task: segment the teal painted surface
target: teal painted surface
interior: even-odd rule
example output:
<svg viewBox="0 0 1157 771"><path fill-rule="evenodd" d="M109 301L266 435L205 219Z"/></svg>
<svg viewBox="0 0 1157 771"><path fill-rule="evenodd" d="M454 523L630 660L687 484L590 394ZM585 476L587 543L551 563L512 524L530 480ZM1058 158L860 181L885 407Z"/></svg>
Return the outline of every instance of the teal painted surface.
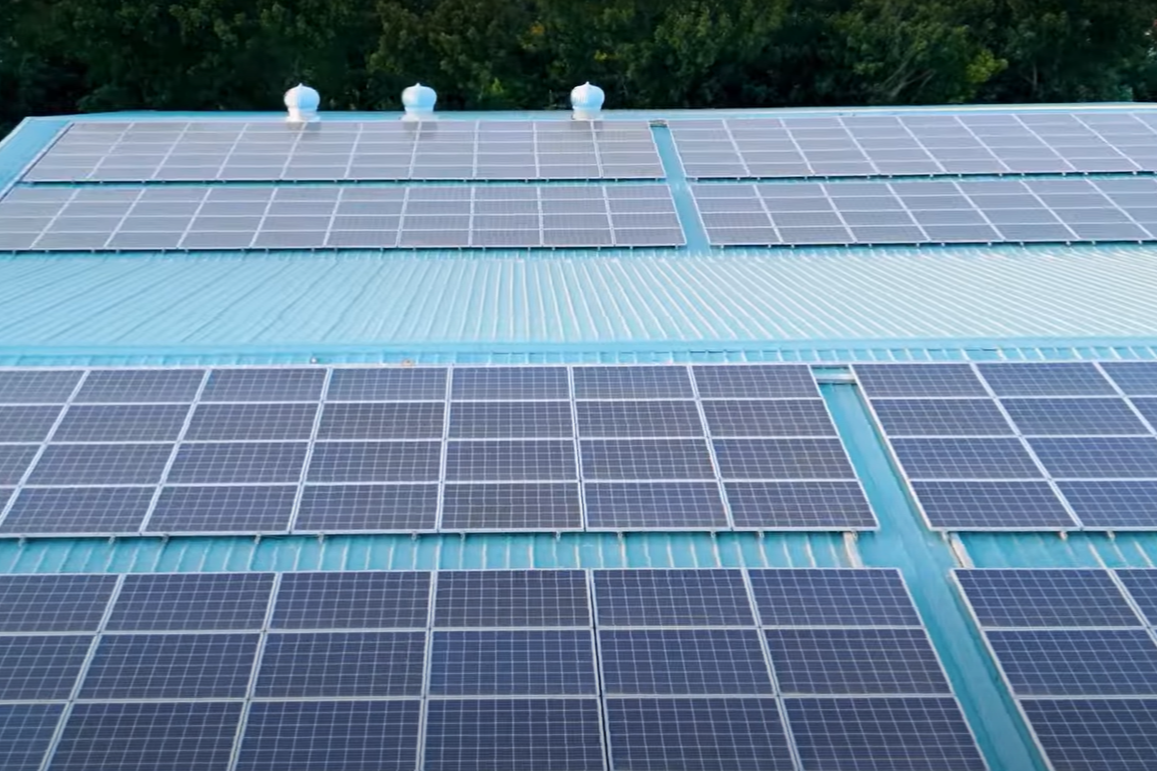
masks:
<svg viewBox="0 0 1157 771"><path fill-rule="evenodd" d="M1070 533L1063 539L1055 534L973 534L960 534L960 539L974 565L981 568L1072 567L1157 568L1157 533L1122 533L1113 535L1090 533Z"/></svg>
<svg viewBox="0 0 1157 771"><path fill-rule="evenodd" d="M0 142L0 193L4 192L9 186L17 180L24 170L53 140L58 133L68 125L69 121L63 118L53 119L25 119Z"/></svg>
<svg viewBox="0 0 1157 771"><path fill-rule="evenodd" d="M866 566L898 567L902 572L991 769L995 771L1045 771L1044 764L1008 692L1004 688L978 633L948 577L952 569L959 566L944 538L926 529L889 457L856 386L824 384L820 386L857 473L881 522L880 532L860 534L857 546Z"/></svg>

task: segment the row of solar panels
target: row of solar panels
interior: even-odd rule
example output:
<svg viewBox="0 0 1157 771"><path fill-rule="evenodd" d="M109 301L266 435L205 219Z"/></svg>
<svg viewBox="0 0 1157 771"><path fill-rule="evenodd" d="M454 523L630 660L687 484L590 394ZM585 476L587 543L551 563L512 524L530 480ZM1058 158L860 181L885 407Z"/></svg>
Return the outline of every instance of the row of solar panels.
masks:
<svg viewBox="0 0 1157 771"><path fill-rule="evenodd" d="M898 756L913 768L985 769L984 762L900 576L895 570L543 571L343 573L19 576L0 577L0 763L6 769L120 769L149 757L150 768L228 769L235 753L239 769L518 769L593 769L841 771L865 766L893 768Z"/></svg>

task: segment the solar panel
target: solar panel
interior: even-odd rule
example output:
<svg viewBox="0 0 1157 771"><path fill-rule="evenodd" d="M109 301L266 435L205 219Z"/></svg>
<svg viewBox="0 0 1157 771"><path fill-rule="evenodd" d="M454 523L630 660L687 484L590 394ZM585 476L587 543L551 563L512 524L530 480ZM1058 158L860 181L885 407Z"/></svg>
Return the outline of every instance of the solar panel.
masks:
<svg viewBox="0 0 1157 771"><path fill-rule="evenodd" d="M60 412L60 408L55 406L0 406L0 442L22 442L39 443L46 440Z"/></svg>
<svg viewBox="0 0 1157 771"><path fill-rule="evenodd" d="M66 722L51 762L52 768L67 771L143 767L158 769L193 768L211 770L224 769L228 766L243 706L241 702L194 702L176 703L152 702L148 703L79 703L74 705Z"/></svg>
<svg viewBox="0 0 1157 771"><path fill-rule="evenodd" d="M317 439L440 439L443 433L444 405L440 403L415 402L411 403L343 403L327 404L322 415L317 434ZM304 437L308 438L309 426Z"/></svg>
<svg viewBox="0 0 1157 771"><path fill-rule="evenodd" d="M580 436L597 438L604 437L645 438L680 437L698 437L704 434L697 406L694 401L617 401L583 402L576 402L576 415Z"/></svg>
<svg viewBox="0 0 1157 771"><path fill-rule="evenodd" d="M31 704L9 705L0 704L0 766L11 771L38 771L49 746L64 706L57 704Z"/></svg>
<svg viewBox="0 0 1157 771"><path fill-rule="evenodd" d="M855 474L839 439L716 439L713 443L721 477L730 480L804 480L854 478Z"/></svg>
<svg viewBox="0 0 1157 771"><path fill-rule="evenodd" d="M255 369L239 368L211 370L208 381L200 397L203 402L263 402L286 401L318 401L325 379L325 371L320 369Z"/></svg>
<svg viewBox="0 0 1157 771"><path fill-rule="evenodd" d="M1029 479L1042 477L1042 473L1018 439L988 438L901 438L892 440L891 445L910 479Z"/></svg>
<svg viewBox="0 0 1157 771"><path fill-rule="evenodd" d="M431 646L429 693L442 696L489 696L576 695L597 693L593 640L589 631L468 631L435 633Z"/></svg>
<svg viewBox="0 0 1157 771"><path fill-rule="evenodd" d="M582 529L583 523L578 483L486 483L482 484L446 484L443 493L441 526L442 530L567 530Z"/></svg>
<svg viewBox="0 0 1157 771"><path fill-rule="evenodd" d="M599 440L585 439L580 442L583 479L591 480L709 480L715 477L707 444L704 440L686 439L649 440L645 439L621 440Z"/></svg>
<svg viewBox="0 0 1157 771"><path fill-rule="evenodd" d="M76 403L151 403L158 402L189 403L193 401L204 378L204 371L197 369L182 370L154 369L129 370L94 370L89 373L75 399Z"/></svg>
<svg viewBox="0 0 1157 771"><path fill-rule="evenodd" d="M988 393L970 365L966 364L856 364L853 369L860 386L870 398L988 397Z"/></svg>
<svg viewBox="0 0 1157 771"><path fill-rule="evenodd" d="M9 575L0 577L0 632L73 632L96 631L116 583L116 576L60 575Z"/></svg>
<svg viewBox="0 0 1157 771"><path fill-rule="evenodd" d="M581 571L532 570L528 571L439 571L434 608L434 626L441 628L469 627L478 628L591 626L585 577Z"/></svg>
<svg viewBox="0 0 1157 771"><path fill-rule="evenodd" d="M563 481L577 479L574 442L546 440L514 441L503 440L499 441L451 441L446 446L446 481Z"/></svg>
<svg viewBox="0 0 1157 771"><path fill-rule="evenodd" d="M185 441L219 441L306 440L310 438L317 407L312 404L287 403L283 404L250 404L201 404L194 412L184 437Z"/></svg>
<svg viewBox="0 0 1157 771"><path fill-rule="evenodd" d="M98 444L68 445L48 445L32 472L27 482L34 485L143 484L157 484L173 450L169 444ZM0 482L4 481L3 458L0 454Z"/></svg>
<svg viewBox="0 0 1157 771"><path fill-rule="evenodd" d="M566 367L461 367L454 369L451 399L456 400L529 400L533 399L564 400L569 399L569 383Z"/></svg>
<svg viewBox="0 0 1157 771"><path fill-rule="evenodd" d="M1157 647L1144 629L1130 630L1068 630L988 631L987 637L1015 696L1150 695L1157 693Z"/></svg>
<svg viewBox="0 0 1157 771"><path fill-rule="evenodd" d="M729 482L724 485L735 528L780 529L875 529L878 523L859 483L854 481L813 481L809 482Z"/></svg>
<svg viewBox="0 0 1157 771"><path fill-rule="evenodd" d="M13 637L0 637L0 700L65 700L69 698L92 641L90 636L17 636Z"/></svg>
<svg viewBox="0 0 1157 771"><path fill-rule="evenodd" d="M821 768L832 771L922 771L933 768L955 771L984 771L987 767L956 700L949 698L882 698L862 699L841 698L837 699L785 699L785 707L789 724L804 768Z"/></svg>
<svg viewBox="0 0 1157 771"><path fill-rule="evenodd" d="M570 403L563 401L535 401L531 402L455 402L451 407L449 434L450 438L467 439L563 438L573 437L573 428ZM437 430L440 437L442 427L440 422Z"/></svg>
<svg viewBox="0 0 1157 771"><path fill-rule="evenodd" d="M655 569L651 570L603 570L594 572L594 586L597 608L597 622L600 627L644 626L747 626L754 622L742 575L738 570L689 570Z"/></svg>
<svg viewBox="0 0 1157 771"><path fill-rule="evenodd" d="M1137 417L1124 400L1104 398L1036 398L1032 399L1005 399L1002 404L1021 433L1027 435L1149 435L1149 430Z"/></svg>
<svg viewBox="0 0 1157 771"><path fill-rule="evenodd" d="M257 698L312 698L421 696L426 643L426 634L419 632L334 632L330 633L271 633L266 640L254 693Z"/></svg>
<svg viewBox="0 0 1157 771"><path fill-rule="evenodd" d="M26 487L21 492L0 524L0 532L26 535L76 533L137 533L152 501L154 490L148 487L52 488L36 488Z"/></svg>
<svg viewBox="0 0 1157 771"><path fill-rule="evenodd" d="M1127 396L1157 396L1157 362L1105 362L1100 364L1101 368Z"/></svg>
<svg viewBox="0 0 1157 771"><path fill-rule="evenodd" d="M143 574L126 576L106 626L108 631L188 631L259 630L263 627L273 585L273 575L258 573Z"/></svg>
<svg viewBox="0 0 1157 771"><path fill-rule="evenodd" d="M428 702L423 766L428 771L486 771L497 768L532 768L548 771L601 771L604 767L602 736L597 699L554 698L550 699L454 700L432 700Z"/></svg>
<svg viewBox="0 0 1157 771"><path fill-rule="evenodd" d="M426 628L430 596L430 574L422 572L382 572L318 573L288 573L282 577L270 627L281 630L333 629L422 629Z"/></svg>
<svg viewBox="0 0 1157 771"><path fill-rule="evenodd" d="M595 367L573 367L574 390L576 399L688 399L694 396L686 368L675 366L651 366Z"/></svg>
<svg viewBox="0 0 1157 771"><path fill-rule="evenodd" d="M891 694L900 695L950 695L951 691L935 652L923 630L917 629L776 629L766 631L767 642L780 690L785 694L817 694L858 696Z"/></svg>
<svg viewBox="0 0 1157 771"><path fill-rule="evenodd" d="M608 695L754 695L772 693L772 683L757 631L731 629L625 630L604 630L599 633L604 692Z"/></svg>
<svg viewBox="0 0 1157 771"><path fill-rule="evenodd" d="M706 771L790 771L794 765L775 698L667 698L663 699L607 698L606 703L607 732L612 768L646 771L673 771L690 768Z"/></svg>
<svg viewBox="0 0 1157 771"><path fill-rule="evenodd" d="M168 483L187 484L219 484L296 483L300 478L308 446L305 442L270 442L266 443L215 443L185 444L180 447L167 476Z"/></svg>
<svg viewBox="0 0 1157 771"><path fill-rule="evenodd" d="M583 484L587 527L591 529L641 529L726 528L729 523L716 482L599 482Z"/></svg>
<svg viewBox="0 0 1157 771"><path fill-rule="evenodd" d="M1101 374L1093 363L1083 362L1047 363L977 364L979 371L997 396L1114 396L1115 392L1112 386Z"/></svg>
<svg viewBox="0 0 1157 771"><path fill-rule="evenodd" d="M1132 403L1141 416L1151 427L1157 427L1157 398L1132 398Z"/></svg>
<svg viewBox="0 0 1157 771"><path fill-rule="evenodd" d="M823 570L808 569L749 570L753 595L764 626L920 626L920 620L898 572L890 569Z"/></svg>
<svg viewBox="0 0 1157 771"><path fill-rule="evenodd" d="M53 442L132 442L175 441L179 435L189 409L186 405L151 404L147 405L73 405L67 410L53 435Z"/></svg>
<svg viewBox="0 0 1157 771"><path fill-rule="evenodd" d="M1142 569L1120 569L1116 572L1132 600L1136 604L1147 621L1152 626L1157 626L1157 571Z"/></svg>
<svg viewBox="0 0 1157 771"><path fill-rule="evenodd" d="M304 489L293 530L300 532L331 532L350 531L381 532L398 531L411 532L435 529L437 523L438 487L433 484L392 484L388 485L308 485Z"/></svg>
<svg viewBox="0 0 1157 771"><path fill-rule="evenodd" d="M1040 744L1055 767L1080 771L1100 771L1107 768L1116 771L1142 771L1157 765L1157 700L1125 699L1063 700L1031 699L1020 703Z"/></svg>
<svg viewBox="0 0 1157 771"><path fill-rule="evenodd" d="M955 570L955 575L982 627L1140 627L1139 620L1120 593L1107 572L1096 570L1064 570L1058 569L1004 570L991 569L987 570Z"/></svg>
<svg viewBox="0 0 1157 771"><path fill-rule="evenodd" d="M384 401L441 400L445 399L447 370L443 368L336 368L333 372L326 396L326 401Z"/></svg>
<svg viewBox="0 0 1157 771"><path fill-rule="evenodd" d="M1083 478L1087 479L1108 478L1122 479L1129 478L1157 478L1157 443L1152 436L1142 437L1084 437L1062 438L1031 438L1029 442L1034 452L1051 475L1056 478Z"/></svg>
<svg viewBox="0 0 1157 771"><path fill-rule="evenodd" d="M704 399L729 398L757 398L764 399L787 398L819 398L819 393L809 367L801 365L697 365L692 368L699 395Z"/></svg>
<svg viewBox="0 0 1157 771"><path fill-rule="evenodd" d="M421 702L417 700L377 701L255 702L250 706L237 762L237 768L246 771L278 771L291 768L324 768L328 771L407 771L417 764Z"/></svg>
<svg viewBox="0 0 1157 771"><path fill-rule="evenodd" d="M0 445L0 484L7 484L14 485L20 482L36 457L38 450L37 445Z"/></svg>
<svg viewBox="0 0 1157 771"><path fill-rule="evenodd" d="M215 487L167 487L163 489L155 508L145 527L146 532L173 533L241 533L284 532L288 530L297 488L293 486L242 486L230 485Z"/></svg>
<svg viewBox="0 0 1157 771"><path fill-rule="evenodd" d="M1047 482L969 481L914 481L911 486L932 529L989 529L998 530L1065 529L1076 528L1077 524Z"/></svg>
<svg viewBox="0 0 1157 771"><path fill-rule="evenodd" d="M0 372L0 404L64 404L80 382L83 372L76 370L16 370Z"/></svg>
<svg viewBox="0 0 1157 771"><path fill-rule="evenodd" d="M706 400L702 403L705 419L713 437L803 437L836 436L836 430L822 400Z"/></svg>
<svg viewBox="0 0 1157 771"><path fill-rule="evenodd" d="M308 469L307 480L311 482L363 482L436 482L439 478L442 451L440 442L360 442L316 442Z"/></svg>
<svg viewBox="0 0 1157 771"><path fill-rule="evenodd" d="M245 696L259 641L257 634L134 634L130 635L103 635L81 687L80 697L87 699L163 699L182 700L206 698L239 698Z"/></svg>
<svg viewBox="0 0 1157 771"><path fill-rule="evenodd" d="M994 401L977 399L878 399L872 405L876 416L887 434L892 437L963 436L1007 436L1015 434Z"/></svg>

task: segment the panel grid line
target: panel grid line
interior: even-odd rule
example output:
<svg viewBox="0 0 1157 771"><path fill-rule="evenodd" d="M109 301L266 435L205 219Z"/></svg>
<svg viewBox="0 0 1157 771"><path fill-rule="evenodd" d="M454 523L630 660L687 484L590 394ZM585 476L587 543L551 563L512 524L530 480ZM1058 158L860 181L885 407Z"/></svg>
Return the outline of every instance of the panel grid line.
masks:
<svg viewBox="0 0 1157 771"><path fill-rule="evenodd" d="M293 533L296 529L305 492L308 475L327 403L328 390L333 374L333 368L326 368L306 449L289 518L286 529L286 533Z"/></svg>
<svg viewBox="0 0 1157 771"><path fill-rule="evenodd" d="M688 364L685 368L690 383L702 434L705 437L711 464L714 474L714 479L722 504L727 526L731 530L738 529L734 520L726 486L724 483L712 436L704 410L703 403L696 378L692 367Z"/></svg>
<svg viewBox="0 0 1157 771"><path fill-rule="evenodd" d="M268 600L263 617L253 661L244 693L244 702L238 722L228 765L226 771L235 771L240 760L240 755L251 706L256 698L256 689L279 592L282 578L282 573L274 573Z"/></svg>
<svg viewBox="0 0 1157 771"><path fill-rule="evenodd" d="M202 373L202 377L192 401L189 405L186 417L160 476L148 508L140 524L138 532L142 534L146 532L158 505L172 468L182 445L181 441L187 433L192 423L194 414L198 408L202 396L210 378L212 370L207 369Z"/></svg>

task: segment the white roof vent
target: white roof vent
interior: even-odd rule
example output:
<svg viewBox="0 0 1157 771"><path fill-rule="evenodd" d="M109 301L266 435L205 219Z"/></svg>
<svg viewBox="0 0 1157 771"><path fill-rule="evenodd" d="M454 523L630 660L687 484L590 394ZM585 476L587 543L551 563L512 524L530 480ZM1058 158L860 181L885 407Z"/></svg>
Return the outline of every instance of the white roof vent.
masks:
<svg viewBox="0 0 1157 771"><path fill-rule="evenodd" d="M570 96L574 120L593 120L599 118L605 98L603 90L597 86L588 82L573 89Z"/></svg>
<svg viewBox="0 0 1157 771"><path fill-rule="evenodd" d="M405 109L405 119L418 120L432 116L437 99L437 94L432 88L418 83L403 90L402 95L402 102Z"/></svg>
<svg viewBox="0 0 1157 771"><path fill-rule="evenodd" d="M320 96L316 90L303 84L299 84L286 92L284 99L284 103L288 111L287 121L301 123L310 122L318 119L318 110L320 103Z"/></svg>

